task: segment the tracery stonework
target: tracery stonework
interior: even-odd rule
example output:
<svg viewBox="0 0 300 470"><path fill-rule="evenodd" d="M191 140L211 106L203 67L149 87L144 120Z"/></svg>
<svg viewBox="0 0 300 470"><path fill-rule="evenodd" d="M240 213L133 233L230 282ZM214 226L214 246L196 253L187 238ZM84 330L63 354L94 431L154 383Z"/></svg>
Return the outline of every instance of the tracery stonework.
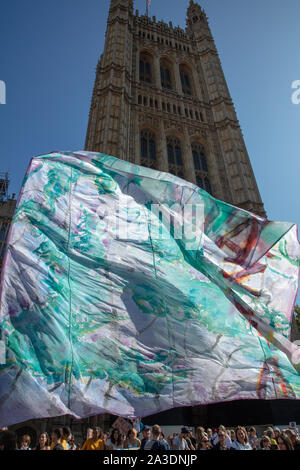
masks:
<svg viewBox="0 0 300 470"><path fill-rule="evenodd" d="M85 145L86 150L106 153L139 164L146 165L159 170L175 173L196 184L201 185L217 198L264 216L265 212L239 124L205 12L198 4L191 0L187 12L186 28L173 27L172 23L157 22L155 16L151 19L133 11L133 0L111 0L107 26L105 47L97 68ZM200 168L196 169L192 147L198 144L202 146L207 168L202 168L200 159ZM167 143L170 138L176 138L175 155L173 162L172 152ZM177 173L175 159L182 162L183 170ZM151 133L151 145L144 140ZM198 175L204 171L206 176L205 181Z"/></svg>

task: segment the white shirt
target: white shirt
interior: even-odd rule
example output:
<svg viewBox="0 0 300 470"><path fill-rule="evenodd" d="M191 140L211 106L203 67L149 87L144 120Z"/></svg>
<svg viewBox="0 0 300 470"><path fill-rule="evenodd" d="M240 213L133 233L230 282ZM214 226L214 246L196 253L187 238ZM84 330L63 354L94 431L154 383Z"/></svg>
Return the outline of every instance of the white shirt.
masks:
<svg viewBox="0 0 300 470"><path fill-rule="evenodd" d="M110 448L113 447L113 450L124 450L123 445L122 447L118 447L117 445L112 443L111 440L112 439L108 439L106 442L106 446L108 449L112 449Z"/></svg>
<svg viewBox="0 0 300 470"><path fill-rule="evenodd" d="M249 443L243 444L242 444L236 440L232 444L232 448L236 450L252 450L252 448L250 444Z"/></svg>
<svg viewBox="0 0 300 470"><path fill-rule="evenodd" d="M144 446L144 450L151 450L152 447L156 441L151 439L151 440L146 441L145 445Z"/></svg>
<svg viewBox="0 0 300 470"><path fill-rule="evenodd" d="M228 448L232 447L232 442L229 436L227 435L226 434L225 446ZM219 439L217 434L216 433L213 439L212 444L215 445L219 442Z"/></svg>
<svg viewBox="0 0 300 470"><path fill-rule="evenodd" d="M177 450L189 450L188 444L184 438L181 440L179 436L176 436L173 440L172 446L174 450L174 446L178 447L177 448Z"/></svg>

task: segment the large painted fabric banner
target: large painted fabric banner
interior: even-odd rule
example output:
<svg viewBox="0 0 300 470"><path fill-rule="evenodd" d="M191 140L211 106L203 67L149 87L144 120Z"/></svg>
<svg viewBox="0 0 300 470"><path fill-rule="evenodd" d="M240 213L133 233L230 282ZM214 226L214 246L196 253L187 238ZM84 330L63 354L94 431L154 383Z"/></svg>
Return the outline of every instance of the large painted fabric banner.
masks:
<svg viewBox="0 0 300 470"><path fill-rule="evenodd" d="M33 157L25 178L8 240L1 281L0 427L29 419L69 414L79 418L106 412L125 417L141 417L176 407L244 399L300 399L299 347L290 341L291 318L298 285L300 252L296 225L270 221L217 200L196 186L172 175L141 167L107 155L87 152L63 152Z"/></svg>

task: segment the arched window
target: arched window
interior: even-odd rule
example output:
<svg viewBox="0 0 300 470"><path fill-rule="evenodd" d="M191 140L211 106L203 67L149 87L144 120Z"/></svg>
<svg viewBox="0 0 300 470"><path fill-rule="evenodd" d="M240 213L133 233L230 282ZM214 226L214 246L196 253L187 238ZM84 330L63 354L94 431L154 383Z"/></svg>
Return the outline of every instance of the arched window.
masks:
<svg viewBox="0 0 300 470"><path fill-rule="evenodd" d="M198 186L204 189L209 193L212 194L212 191L208 173L207 159L204 147L198 143L192 143L191 148L192 146L192 151L194 167L196 176L196 181Z"/></svg>
<svg viewBox="0 0 300 470"><path fill-rule="evenodd" d="M192 86L191 73L187 66L183 65L180 65L179 70L180 70L180 74L182 89L183 94L191 96L193 94L192 90Z"/></svg>
<svg viewBox="0 0 300 470"><path fill-rule="evenodd" d="M140 55L139 69L139 73L140 81L146 82L147 83L151 83L152 81L152 63L151 56L145 52Z"/></svg>
<svg viewBox="0 0 300 470"><path fill-rule="evenodd" d="M142 130L140 135L141 151L141 165L144 166L155 169L157 168L156 142L155 134L149 130Z"/></svg>
<svg viewBox="0 0 300 470"><path fill-rule="evenodd" d="M210 195L212 192L210 182L208 178L206 177L204 180L205 189Z"/></svg>
<svg viewBox="0 0 300 470"><path fill-rule="evenodd" d="M161 83L162 87L167 89L171 89L173 88L172 84L172 80L171 65L168 61L162 59L160 67L161 79Z"/></svg>
<svg viewBox="0 0 300 470"><path fill-rule="evenodd" d="M204 189L203 186L203 181L201 176L200 175L196 175L196 180L197 186L198 186L203 189Z"/></svg>
<svg viewBox="0 0 300 470"><path fill-rule="evenodd" d="M179 140L175 137L167 137L167 148L169 168L169 172L173 174L182 178L184 178L184 169L182 155L181 144Z"/></svg>

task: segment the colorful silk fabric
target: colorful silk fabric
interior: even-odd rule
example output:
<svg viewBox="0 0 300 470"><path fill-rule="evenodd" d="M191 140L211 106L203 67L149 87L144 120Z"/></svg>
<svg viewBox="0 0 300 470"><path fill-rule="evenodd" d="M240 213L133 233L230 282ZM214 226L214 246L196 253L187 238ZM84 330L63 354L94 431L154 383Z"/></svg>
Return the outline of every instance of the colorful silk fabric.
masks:
<svg viewBox="0 0 300 470"><path fill-rule="evenodd" d="M298 284L300 251L296 228L293 224L272 222L217 200L198 187L172 175L141 167L107 155L87 152L61 152L33 158L24 181L8 241L1 282L1 309L0 426L9 425L30 419L70 414L78 418L107 412L124 417L141 417L176 407L244 399L300 399L299 347L290 341L291 318Z"/></svg>

